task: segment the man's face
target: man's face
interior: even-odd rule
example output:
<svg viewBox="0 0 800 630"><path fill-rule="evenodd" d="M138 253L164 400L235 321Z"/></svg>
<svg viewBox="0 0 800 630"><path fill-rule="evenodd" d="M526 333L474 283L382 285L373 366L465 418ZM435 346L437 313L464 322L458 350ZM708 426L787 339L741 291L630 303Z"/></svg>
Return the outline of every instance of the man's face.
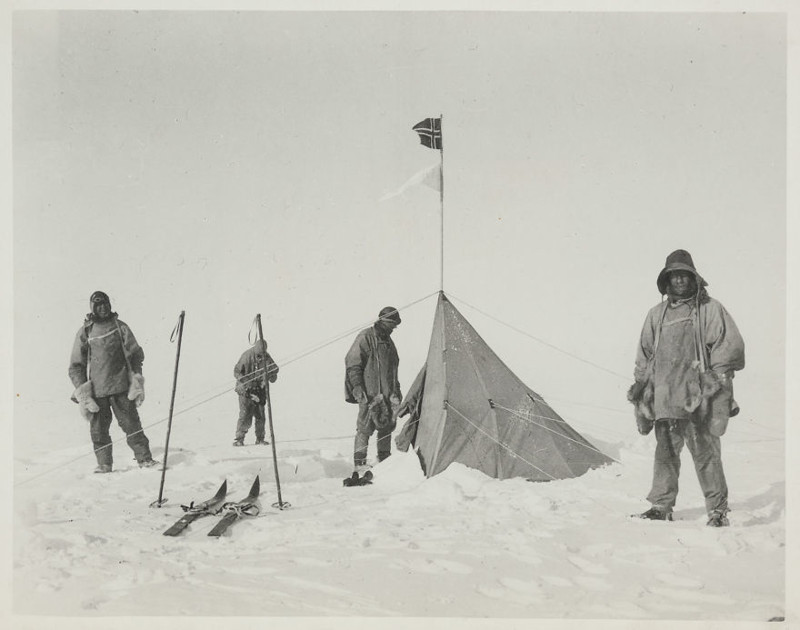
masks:
<svg viewBox="0 0 800 630"><path fill-rule="evenodd" d="M398 325L395 321L386 319L380 319L379 322L380 326L385 330L388 335L391 335L393 331Z"/></svg>
<svg viewBox="0 0 800 630"><path fill-rule="evenodd" d="M110 314L111 310L109 302L104 300L98 300L93 303L93 312L98 319L103 319L107 318Z"/></svg>
<svg viewBox="0 0 800 630"><path fill-rule="evenodd" d="M680 298L692 296L695 286L694 275L687 271L674 271L669 274L669 281L672 295Z"/></svg>

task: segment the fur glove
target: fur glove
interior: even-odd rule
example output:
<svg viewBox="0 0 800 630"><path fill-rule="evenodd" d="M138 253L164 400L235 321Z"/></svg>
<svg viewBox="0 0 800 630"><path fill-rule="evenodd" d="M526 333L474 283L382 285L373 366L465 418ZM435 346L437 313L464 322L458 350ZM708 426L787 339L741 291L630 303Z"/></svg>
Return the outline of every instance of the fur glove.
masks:
<svg viewBox="0 0 800 630"><path fill-rule="evenodd" d="M138 373L133 373L131 376L129 390L127 397L130 400L135 402L136 407L139 407L143 403L145 398L144 379L143 375Z"/></svg>
<svg viewBox="0 0 800 630"><path fill-rule="evenodd" d="M717 373L710 370L701 374L701 401L699 405L699 416L707 421L709 433L719 438L726 432L729 418L739 414L739 406L733 398L733 390L732 377L725 373Z"/></svg>
<svg viewBox="0 0 800 630"><path fill-rule="evenodd" d="M364 389L361 385L354 385L352 388L353 399L360 404L367 403L367 396Z"/></svg>
<svg viewBox="0 0 800 630"><path fill-rule="evenodd" d="M684 408L690 412L696 412L699 419L707 423L708 431L716 437L721 437L726 432L729 418L739 414L739 406L733 398L732 375L710 371L700 372L696 381L690 381L687 402Z"/></svg>
<svg viewBox="0 0 800 630"><path fill-rule="evenodd" d="M398 418L400 410L401 401L399 397L395 395L391 395L389 399L390 408L393 421L396 426L396 419Z"/></svg>
<svg viewBox="0 0 800 630"><path fill-rule="evenodd" d="M626 397L629 402L635 403L641 400L645 389L647 384L647 381L640 381L636 380L630 387L627 392Z"/></svg>
<svg viewBox="0 0 800 630"><path fill-rule="evenodd" d="M78 386L75 390L71 398L74 402L78 403L81 414L86 420L90 420L95 412L99 412L99 407L93 397L93 388L91 380L86 382Z"/></svg>
<svg viewBox="0 0 800 630"><path fill-rule="evenodd" d="M655 414L653 406L654 396L654 388L651 380L645 381L636 381L629 389L627 393L627 398L634 406L634 411L638 432L642 435L648 435L652 430L654 426Z"/></svg>
<svg viewBox="0 0 800 630"><path fill-rule="evenodd" d="M389 429L393 431L396 426L396 418L393 414L389 404L386 399L382 394L377 394L368 405L367 416L372 422L377 429Z"/></svg>

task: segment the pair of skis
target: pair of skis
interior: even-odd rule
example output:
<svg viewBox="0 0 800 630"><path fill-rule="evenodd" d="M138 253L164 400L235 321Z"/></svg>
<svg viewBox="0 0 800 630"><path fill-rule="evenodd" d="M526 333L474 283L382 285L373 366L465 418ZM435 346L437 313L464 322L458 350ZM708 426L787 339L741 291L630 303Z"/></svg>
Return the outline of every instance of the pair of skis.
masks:
<svg viewBox="0 0 800 630"><path fill-rule="evenodd" d="M235 502L225 502L227 491L227 481L223 482L216 494L212 498L197 504L193 502L187 506L181 506L186 513L169 528L162 533L166 536L177 536L187 528L195 519L208 515L217 515L224 512L224 516L220 519L207 535L219 538L232 524L246 516L255 516L260 512L256 502L260 493L260 482L257 475L248 494L245 498Z"/></svg>

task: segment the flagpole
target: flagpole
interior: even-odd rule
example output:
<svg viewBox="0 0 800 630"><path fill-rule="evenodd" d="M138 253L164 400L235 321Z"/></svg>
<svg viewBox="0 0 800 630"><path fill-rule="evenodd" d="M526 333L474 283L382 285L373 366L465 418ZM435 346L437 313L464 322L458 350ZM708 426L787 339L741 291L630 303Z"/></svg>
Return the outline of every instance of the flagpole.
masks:
<svg viewBox="0 0 800 630"><path fill-rule="evenodd" d="M440 114L440 201L440 231L441 235L440 250L440 291L443 292L444 280L444 184L443 145L443 114Z"/></svg>

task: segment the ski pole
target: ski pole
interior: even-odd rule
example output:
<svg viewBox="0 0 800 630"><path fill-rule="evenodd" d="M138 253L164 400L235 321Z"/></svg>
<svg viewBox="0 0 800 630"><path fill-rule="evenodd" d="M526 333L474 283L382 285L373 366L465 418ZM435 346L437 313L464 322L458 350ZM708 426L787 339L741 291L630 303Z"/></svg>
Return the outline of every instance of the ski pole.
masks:
<svg viewBox="0 0 800 630"><path fill-rule="evenodd" d="M151 507L159 507L168 501L163 498L163 491L167 466L169 443L171 431L175 398L183 329L185 315L185 311L181 311L178 321L170 337L170 341L174 342L177 331L177 346L173 382L170 404L166 439L159 493L157 501L151 503Z"/></svg>
<svg viewBox="0 0 800 630"><path fill-rule="evenodd" d="M287 507L291 507L289 503L282 501L280 485L273 423L271 405L271 400L269 388L269 381L267 373L267 366L265 363L264 380L266 399L266 403L271 441L271 445L273 456L274 471L276 483L278 501L272 506L282 510ZM261 319L261 315L257 314L256 318L258 330L259 340L264 341ZM264 407L262 404L261 411L263 418Z"/></svg>

